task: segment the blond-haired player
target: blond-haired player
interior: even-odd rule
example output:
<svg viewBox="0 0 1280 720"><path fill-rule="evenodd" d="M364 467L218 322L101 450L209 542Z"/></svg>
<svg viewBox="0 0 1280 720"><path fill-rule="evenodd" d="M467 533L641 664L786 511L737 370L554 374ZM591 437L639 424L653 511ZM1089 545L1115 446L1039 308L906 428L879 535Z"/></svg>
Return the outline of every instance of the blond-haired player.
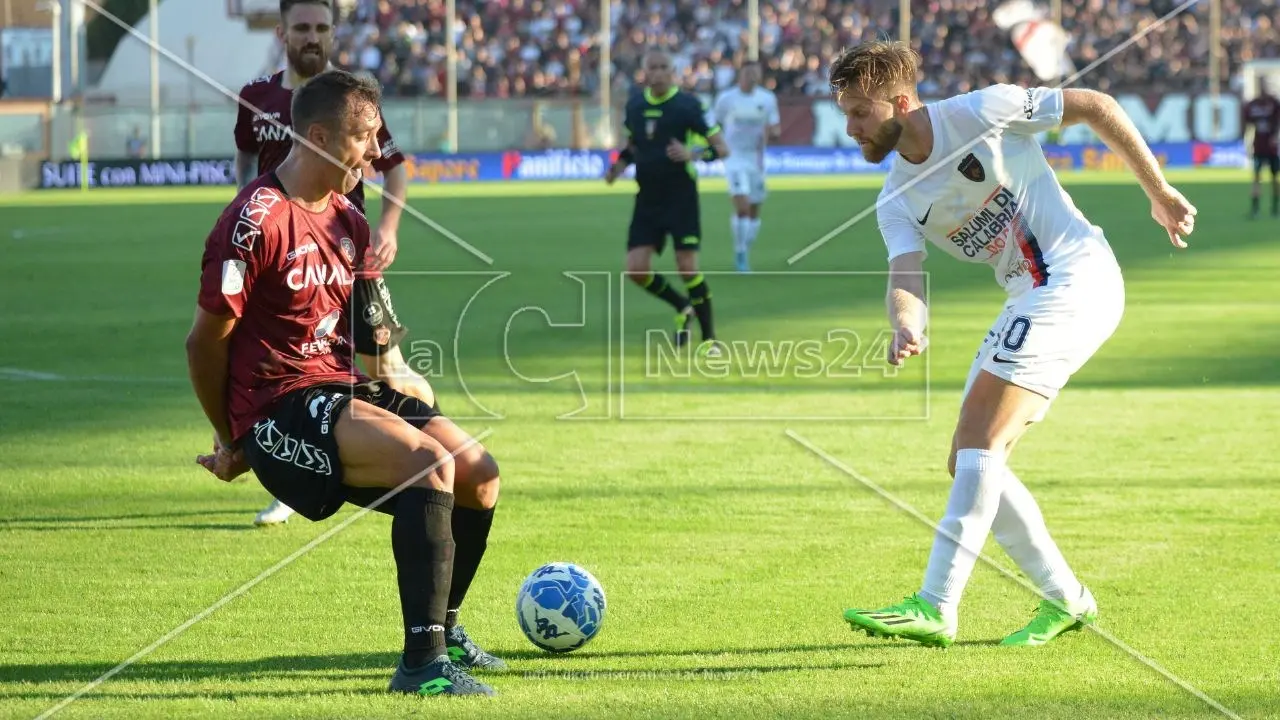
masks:
<svg viewBox="0 0 1280 720"><path fill-rule="evenodd" d="M983 340L968 376L948 466L954 480L920 590L898 604L876 610L848 609L843 616L855 629L946 647L955 640L959 600L989 531L1045 597L1031 623L1003 639L1002 645L1039 645L1097 618L1097 602L1076 577L1049 534L1036 501L1007 465L1010 452L1029 424L1042 419L1055 396L1119 326L1125 301L1122 274L1102 229L1088 222L1059 183L1034 135L1055 127L1085 123L1128 164L1151 203L1151 215L1178 249L1193 229L1196 209L1168 183L1142 137L1112 97L1090 90L996 85L924 106L916 93L919 56L902 43L877 41L850 48L832 63L830 81L835 98L847 119L847 130L869 161L878 162L897 151L876 206L879 228L889 252L888 313L895 334L888 361L898 365L925 348L926 312L922 267L928 244L959 260L987 264L1008 296L996 321Z"/></svg>

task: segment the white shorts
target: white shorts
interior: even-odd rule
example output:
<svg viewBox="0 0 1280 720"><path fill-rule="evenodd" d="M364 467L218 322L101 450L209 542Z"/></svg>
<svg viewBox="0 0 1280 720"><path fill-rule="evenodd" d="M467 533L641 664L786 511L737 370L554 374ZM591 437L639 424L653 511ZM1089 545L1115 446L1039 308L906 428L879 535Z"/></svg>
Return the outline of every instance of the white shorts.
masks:
<svg viewBox="0 0 1280 720"><path fill-rule="evenodd" d="M751 204L762 204L766 196L765 179L763 170L751 167L726 167L726 177L730 196L746 196Z"/></svg>
<svg viewBox="0 0 1280 720"><path fill-rule="evenodd" d="M1094 355L1116 330L1123 315L1125 297L1123 281L1118 268L1113 266L1101 270L1086 282L1077 281L1063 286L1048 285L1032 289L1008 303L983 340L969 372L964 391L966 396L980 371L984 370L1013 384L1040 394L1052 401L1077 371ZM1045 412L1041 412L1033 421L1042 420Z"/></svg>

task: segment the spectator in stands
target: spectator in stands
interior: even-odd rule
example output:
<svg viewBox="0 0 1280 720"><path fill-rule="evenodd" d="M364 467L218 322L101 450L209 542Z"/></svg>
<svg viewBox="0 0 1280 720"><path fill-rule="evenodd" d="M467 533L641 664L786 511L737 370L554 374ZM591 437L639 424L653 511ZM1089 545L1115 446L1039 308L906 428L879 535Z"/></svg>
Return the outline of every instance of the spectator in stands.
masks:
<svg viewBox="0 0 1280 720"><path fill-rule="evenodd" d="M445 0L360 0L338 32L337 65L370 73L381 80L388 95L444 95L447 32L457 41L459 97L558 97L594 94L599 87L600 0L457 0L457 18L447 19ZM712 94L732 83L733 69L749 52L745 0L611 0L613 79L618 97L625 97L636 79L643 50L654 46L671 52L682 87ZM898 0L760 0L760 59L765 71L764 86L783 96L825 95L826 58L835 56L839 49L898 27ZM924 60L922 94L950 95L995 82L1038 83L991 15L997 0L912 0L911 38ZM1078 84L1108 91L1181 91L1203 88L1208 79L1207 3L1198 3L1155 29L1090 72ZM1073 39L1068 52L1081 70L1178 7L1172 0L1083 0L1062 3L1063 25ZM1280 56L1280 35L1273 24L1278 0L1222 0L1224 77L1234 77L1245 59Z"/></svg>

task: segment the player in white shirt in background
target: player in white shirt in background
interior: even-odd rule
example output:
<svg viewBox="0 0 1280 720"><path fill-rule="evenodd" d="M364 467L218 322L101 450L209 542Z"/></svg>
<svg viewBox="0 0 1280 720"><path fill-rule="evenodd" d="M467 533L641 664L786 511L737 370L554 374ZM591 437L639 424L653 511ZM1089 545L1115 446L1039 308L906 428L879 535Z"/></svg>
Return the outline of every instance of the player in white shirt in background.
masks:
<svg viewBox="0 0 1280 720"><path fill-rule="evenodd" d="M962 261L987 264L1008 295L1001 313L981 344L967 380L948 465L954 481L920 590L896 605L874 610L847 609L844 616L854 629L945 647L955 642L959 601L989 531L1045 598L1031 623L1002 640L1005 646L1036 646L1097 619L1097 602L1076 577L1049 534L1035 500L1006 464L1010 451L1030 424L1043 418L1053 398L1113 333L1122 318L1125 294L1121 271L1102 230L1085 219L1059 183L1034 135L1056 127L1085 122L1133 171L1151 203L1151 214L1177 248L1187 247L1182 238L1193 231L1196 209L1167 182L1145 142L1113 97L1094 91L997 85L924 106L916 93L919 56L902 43L876 41L847 50L832 66L831 86L853 137L869 161L878 162L897 150L877 205L879 228L889 253L888 314L895 333L888 361L896 365L924 350L927 319L922 268L928 243Z"/></svg>
<svg viewBox="0 0 1280 720"><path fill-rule="evenodd" d="M714 123L722 126L731 155L724 162L727 183L734 207L731 223L735 249L735 262L739 272L749 272L748 254L760 230L760 208L766 197L764 151L768 139L778 139L781 130L778 103L774 93L760 86L761 69L758 63L746 62L739 71L736 85L720 94L713 107Z"/></svg>

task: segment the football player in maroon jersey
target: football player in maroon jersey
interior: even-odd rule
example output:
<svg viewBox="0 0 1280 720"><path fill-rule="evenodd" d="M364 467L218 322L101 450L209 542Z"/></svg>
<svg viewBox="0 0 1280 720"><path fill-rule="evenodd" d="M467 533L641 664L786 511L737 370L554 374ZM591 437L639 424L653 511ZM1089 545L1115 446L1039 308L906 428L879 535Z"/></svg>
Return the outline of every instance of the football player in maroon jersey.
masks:
<svg viewBox="0 0 1280 720"><path fill-rule="evenodd" d="M237 149L237 178L240 188L276 167L291 152L290 107L294 87L330 67L335 16L331 0L281 0L277 36L285 48L287 69L251 81L242 88L234 136ZM429 382L406 364L399 345L406 332L398 318L383 278L358 280L353 294L359 312L355 314L355 350L366 372L400 391L435 406L436 400ZM374 238L373 254L369 264L380 271L391 264L397 252L397 232L407 189L405 159L384 124L377 137L380 154L370 165L384 176L382 211ZM276 499L254 519L259 526L287 522L293 510ZM364 185L358 182L347 196L361 212L365 211Z"/></svg>
<svg viewBox="0 0 1280 720"><path fill-rule="evenodd" d="M1254 174L1251 197L1251 217L1256 217L1259 211L1262 168L1270 167L1272 194L1272 216L1280 216L1280 144L1280 100L1269 93L1265 81L1258 79L1258 95L1249 101L1243 109L1243 119L1246 130L1251 126L1253 130L1252 151L1254 162Z"/></svg>
<svg viewBox="0 0 1280 720"><path fill-rule="evenodd" d="M190 378L202 407L215 432L213 452L196 460L221 480L229 481L251 469L266 489L313 522L329 518L346 502L389 514L404 626L404 653L389 687L391 691L421 694L493 694L492 689L471 677L468 669L501 667L501 662L478 648L456 622L456 612L483 556L498 492L498 467L488 452L431 405L359 373L352 358L351 291L357 280L381 275L367 263L374 250L368 221L346 196L360 183L360 168L379 157L380 93L377 83L337 69L319 74L294 91L291 119L299 140L277 168L249 183L223 212L206 241L196 317L186 342Z"/></svg>

